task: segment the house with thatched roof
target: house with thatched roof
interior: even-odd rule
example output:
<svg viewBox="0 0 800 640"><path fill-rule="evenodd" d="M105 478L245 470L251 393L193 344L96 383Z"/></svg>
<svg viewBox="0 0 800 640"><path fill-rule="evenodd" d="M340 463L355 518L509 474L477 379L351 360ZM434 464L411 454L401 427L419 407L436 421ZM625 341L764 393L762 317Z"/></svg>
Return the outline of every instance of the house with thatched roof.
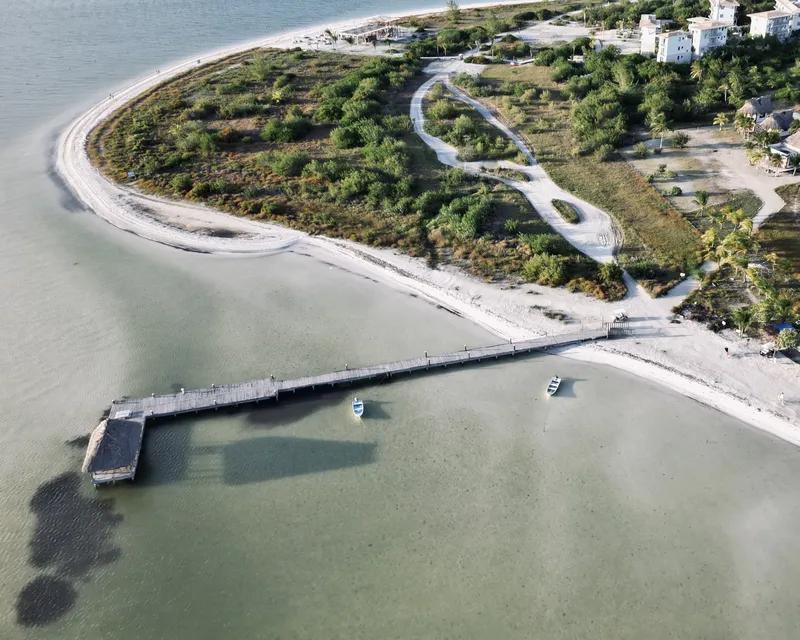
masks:
<svg viewBox="0 0 800 640"><path fill-rule="evenodd" d="M769 145L770 153L773 157L777 155L781 157L781 161L779 165L774 165L771 170L777 173L783 173L789 171L795 172L798 169L794 167L795 158L800 159L800 129L777 144Z"/></svg>
<svg viewBox="0 0 800 640"><path fill-rule="evenodd" d="M756 124L756 130L761 131L777 131L781 132L788 131L794 119L794 112L790 110L788 111L776 111L770 114L761 121Z"/></svg>
<svg viewBox="0 0 800 640"><path fill-rule="evenodd" d="M737 114L745 115L755 120L765 116L772 112L772 104L770 96L760 96L762 97L752 98L748 100L737 110Z"/></svg>

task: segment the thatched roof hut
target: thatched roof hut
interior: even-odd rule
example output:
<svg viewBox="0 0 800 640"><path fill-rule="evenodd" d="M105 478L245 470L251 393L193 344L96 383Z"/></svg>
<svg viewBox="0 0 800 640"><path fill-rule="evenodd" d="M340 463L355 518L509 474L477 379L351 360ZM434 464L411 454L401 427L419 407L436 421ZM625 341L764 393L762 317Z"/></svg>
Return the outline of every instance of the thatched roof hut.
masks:
<svg viewBox="0 0 800 640"><path fill-rule="evenodd" d="M784 145L800 152L800 130L791 135L786 138L783 142Z"/></svg>
<svg viewBox="0 0 800 640"><path fill-rule="evenodd" d="M780 131L784 131L788 130L793 120L793 111L784 111L782 112L774 112L765 118L762 122L757 125L757 129L763 131L770 131L775 130Z"/></svg>
<svg viewBox="0 0 800 640"><path fill-rule="evenodd" d="M740 114L755 118L760 116L764 116L772 111L772 106L771 99L767 96L761 96L763 97L754 98L747 100L736 112Z"/></svg>
<svg viewBox="0 0 800 640"><path fill-rule="evenodd" d="M92 474L94 483L124 479L132 479L135 474L141 447L144 428L144 418L140 416L133 417L126 415L102 421L91 435L82 470Z"/></svg>

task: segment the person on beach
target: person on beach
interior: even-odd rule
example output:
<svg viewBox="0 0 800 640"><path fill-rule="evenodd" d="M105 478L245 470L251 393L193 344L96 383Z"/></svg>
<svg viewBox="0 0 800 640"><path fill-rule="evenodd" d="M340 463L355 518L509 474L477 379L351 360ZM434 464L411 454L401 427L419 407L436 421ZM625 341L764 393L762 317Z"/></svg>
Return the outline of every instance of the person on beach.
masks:
<svg viewBox="0 0 800 640"><path fill-rule="evenodd" d="M729 349L730 348L726 347L723 349L725 350L726 356L730 356Z"/></svg>
<svg viewBox="0 0 800 640"><path fill-rule="evenodd" d="M785 393L781 392L780 397L780 401L781 405L783 405L785 404L784 399L784 394Z"/></svg>

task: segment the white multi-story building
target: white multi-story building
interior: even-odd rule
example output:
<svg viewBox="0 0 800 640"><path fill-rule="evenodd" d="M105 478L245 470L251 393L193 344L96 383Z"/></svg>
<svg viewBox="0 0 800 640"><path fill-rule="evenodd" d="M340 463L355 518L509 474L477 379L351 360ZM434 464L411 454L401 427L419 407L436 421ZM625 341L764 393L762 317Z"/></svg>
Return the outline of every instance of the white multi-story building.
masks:
<svg viewBox="0 0 800 640"><path fill-rule="evenodd" d="M740 5L736 0L710 0L711 4L711 7L709 16L710 20L720 22L732 26L735 24L736 11Z"/></svg>
<svg viewBox="0 0 800 640"><path fill-rule="evenodd" d="M662 21L657 19L655 14L643 14L640 19L639 23L641 36L640 41L640 53L643 55L653 55L656 51L656 36L662 32Z"/></svg>
<svg viewBox="0 0 800 640"><path fill-rule="evenodd" d="M710 20L698 20L692 19L688 26L689 30L692 35L692 46L695 57L701 57L712 50L725 45L727 41L728 29L731 26L726 23Z"/></svg>
<svg viewBox="0 0 800 640"><path fill-rule="evenodd" d="M772 10L753 14L747 14L751 21L750 35L763 37L770 36L774 36L780 39L784 39L788 37L791 32L790 28L792 23L792 14L776 10Z"/></svg>
<svg viewBox="0 0 800 640"><path fill-rule="evenodd" d="M692 55L691 46L691 36L688 32L682 31L674 31L656 35L658 48L656 58L658 62L687 63L691 62Z"/></svg>
<svg viewBox="0 0 800 640"><path fill-rule="evenodd" d="M776 0L775 7L776 10L789 14L791 16L789 30L791 32L800 30L800 0Z"/></svg>

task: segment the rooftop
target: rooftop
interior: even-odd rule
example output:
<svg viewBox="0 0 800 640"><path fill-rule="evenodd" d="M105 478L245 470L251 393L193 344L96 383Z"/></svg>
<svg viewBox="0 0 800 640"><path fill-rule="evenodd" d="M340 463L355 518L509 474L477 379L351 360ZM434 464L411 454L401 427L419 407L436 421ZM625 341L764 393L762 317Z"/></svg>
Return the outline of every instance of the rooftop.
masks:
<svg viewBox="0 0 800 640"><path fill-rule="evenodd" d="M724 22L709 20L711 19L706 19L702 21L692 22L689 26L689 30L706 30L724 28L728 28L732 26Z"/></svg>
<svg viewBox="0 0 800 640"><path fill-rule="evenodd" d="M786 12L789 13L800 13L800 0L776 0L776 5L783 7Z"/></svg>
<svg viewBox="0 0 800 640"><path fill-rule="evenodd" d="M740 5L739 3L734 0L717 0L716 4L720 6L739 7Z"/></svg>
<svg viewBox="0 0 800 640"><path fill-rule="evenodd" d="M678 36L681 36L689 38L690 34L685 31L672 31L670 32L662 33L655 36L660 39L666 39Z"/></svg>
<svg viewBox="0 0 800 640"><path fill-rule="evenodd" d="M791 15L783 11L773 10L768 11L760 12L746 15L751 18L777 19L778 18L787 18Z"/></svg>

